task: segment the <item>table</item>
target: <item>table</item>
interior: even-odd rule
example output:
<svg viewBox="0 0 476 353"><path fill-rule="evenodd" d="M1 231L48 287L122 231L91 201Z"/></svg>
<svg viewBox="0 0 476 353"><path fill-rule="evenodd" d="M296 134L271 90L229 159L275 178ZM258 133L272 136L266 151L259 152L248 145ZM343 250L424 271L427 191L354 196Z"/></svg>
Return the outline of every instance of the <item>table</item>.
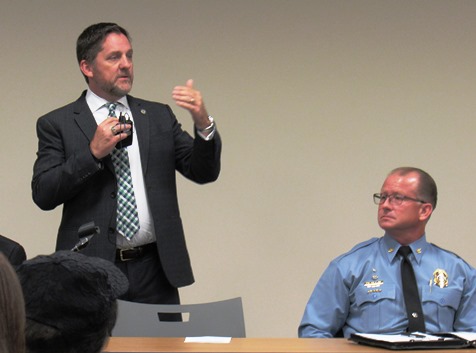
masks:
<svg viewBox="0 0 476 353"><path fill-rule="evenodd" d="M111 337L103 352L139 352L143 353L148 352L167 352L171 353L175 352L208 353L268 353L375 353L384 352L388 353L393 351L385 349L356 344L344 338L319 338L315 339L285 338L232 338L231 343L227 344L203 343L185 343L184 338L116 337ZM429 350L418 350L419 353L427 352L438 353L476 353L475 349L471 349L446 350L447 349Z"/></svg>

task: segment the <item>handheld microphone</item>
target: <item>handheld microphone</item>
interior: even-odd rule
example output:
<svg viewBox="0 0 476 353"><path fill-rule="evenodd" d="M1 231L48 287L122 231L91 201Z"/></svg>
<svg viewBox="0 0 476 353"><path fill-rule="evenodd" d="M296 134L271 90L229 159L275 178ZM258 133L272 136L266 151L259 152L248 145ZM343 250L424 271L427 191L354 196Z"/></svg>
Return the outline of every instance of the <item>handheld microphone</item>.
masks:
<svg viewBox="0 0 476 353"><path fill-rule="evenodd" d="M71 249L71 251L76 252L78 252L86 247L89 243L89 242L94 235L100 234L100 228L96 226L95 225L94 221L92 221L87 223L80 226L78 230L78 235L80 238L79 242Z"/></svg>
<svg viewBox="0 0 476 353"><path fill-rule="evenodd" d="M122 133L126 133L128 136L124 139L118 142L115 147L118 149L126 147L131 145L133 141L133 122L130 118L127 113L123 114L121 111L119 118L119 124L117 125L122 125L129 124L132 128L122 131Z"/></svg>

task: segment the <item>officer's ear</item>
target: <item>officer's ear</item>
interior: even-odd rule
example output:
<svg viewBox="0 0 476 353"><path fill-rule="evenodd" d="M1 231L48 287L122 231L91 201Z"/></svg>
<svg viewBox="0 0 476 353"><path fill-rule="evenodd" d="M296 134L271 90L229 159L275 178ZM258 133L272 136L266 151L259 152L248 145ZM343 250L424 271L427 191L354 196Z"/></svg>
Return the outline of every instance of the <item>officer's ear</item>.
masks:
<svg viewBox="0 0 476 353"><path fill-rule="evenodd" d="M431 203L423 203L420 207L420 213L419 217L421 221L428 221L433 211L433 207Z"/></svg>

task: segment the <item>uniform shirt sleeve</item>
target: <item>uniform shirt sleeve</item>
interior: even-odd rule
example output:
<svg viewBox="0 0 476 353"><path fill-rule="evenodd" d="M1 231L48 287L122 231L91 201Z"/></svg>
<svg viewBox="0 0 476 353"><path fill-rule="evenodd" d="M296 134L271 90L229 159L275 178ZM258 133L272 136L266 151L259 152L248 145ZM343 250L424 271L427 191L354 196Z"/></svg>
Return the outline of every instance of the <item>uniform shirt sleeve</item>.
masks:
<svg viewBox="0 0 476 353"><path fill-rule="evenodd" d="M299 337L317 337L321 338L334 337L344 324L348 314L349 304L349 290L345 284L341 273L337 265L336 261L332 261L318 282L306 306L302 320L298 330Z"/></svg>

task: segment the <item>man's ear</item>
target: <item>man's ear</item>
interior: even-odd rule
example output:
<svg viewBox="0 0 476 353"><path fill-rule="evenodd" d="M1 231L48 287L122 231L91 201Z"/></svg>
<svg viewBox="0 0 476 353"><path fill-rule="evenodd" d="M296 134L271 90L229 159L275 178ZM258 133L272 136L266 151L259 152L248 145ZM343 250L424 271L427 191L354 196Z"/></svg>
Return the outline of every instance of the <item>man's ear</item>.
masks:
<svg viewBox="0 0 476 353"><path fill-rule="evenodd" d="M428 203L424 203L420 208L420 220L425 221L427 221L430 217L433 211L433 207L432 204Z"/></svg>
<svg viewBox="0 0 476 353"><path fill-rule="evenodd" d="M79 65L80 69L84 76L91 78L93 75L92 65L84 59L80 61Z"/></svg>

